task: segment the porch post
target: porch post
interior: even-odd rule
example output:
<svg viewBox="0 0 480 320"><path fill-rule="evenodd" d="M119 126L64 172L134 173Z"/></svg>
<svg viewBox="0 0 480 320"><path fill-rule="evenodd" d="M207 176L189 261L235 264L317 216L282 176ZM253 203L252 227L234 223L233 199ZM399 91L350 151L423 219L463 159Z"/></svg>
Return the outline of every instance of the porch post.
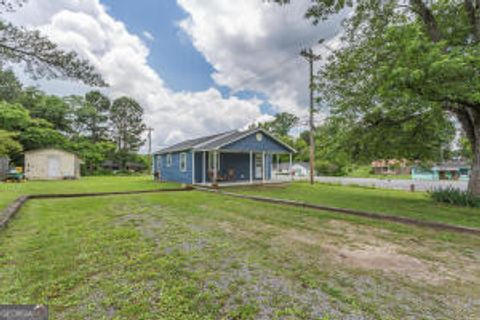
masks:
<svg viewBox="0 0 480 320"><path fill-rule="evenodd" d="M192 150L192 184L195 184L195 151Z"/></svg>
<svg viewBox="0 0 480 320"><path fill-rule="evenodd" d="M273 157L274 157L273 153L271 154L270 155L270 179L268 180L274 180L272 179L273 175L273 169L274 165L273 164Z"/></svg>
<svg viewBox="0 0 480 320"><path fill-rule="evenodd" d="M216 184L217 180L217 151L213 151L213 167L214 165L213 172L213 183Z"/></svg>
<svg viewBox="0 0 480 320"><path fill-rule="evenodd" d="M291 181L293 181L293 175L291 169L292 171L292 153L290 153L289 156L289 173Z"/></svg>
<svg viewBox="0 0 480 320"><path fill-rule="evenodd" d="M206 151L203 151L202 166L203 167L202 172L202 181L204 185L206 182Z"/></svg>
<svg viewBox="0 0 480 320"><path fill-rule="evenodd" d="M265 170L266 172L265 163L266 165L265 156L265 151L263 151L262 154L262 183L265 183Z"/></svg>
<svg viewBox="0 0 480 320"><path fill-rule="evenodd" d="M250 169L250 184L254 183L253 182L253 171L252 166L253 156L253 152L254 151L250 150L250 167L249 165Z"/></svg>

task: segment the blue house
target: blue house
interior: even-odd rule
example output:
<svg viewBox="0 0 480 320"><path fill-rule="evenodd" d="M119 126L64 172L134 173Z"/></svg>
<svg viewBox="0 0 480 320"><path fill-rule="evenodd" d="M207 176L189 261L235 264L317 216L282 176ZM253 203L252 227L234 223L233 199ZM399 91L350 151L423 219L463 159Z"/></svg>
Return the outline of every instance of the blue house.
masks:
<svg viewBox="0 0 480 320"><path fill-rule="evenodd" d="M260 128L246 130L235 130L181 142L154 153L154 173L162 181L172 181L189 184L213 184L225 182L237 182L256 183L270 181L272 176L273 157L282 155L289 154L291 164L292 154L296 152L293 148L279 140L266 131Z"/></svg>
<svg viewBox="0 0 480 320"><path fill-rule="evenodd" d="M470 176L471 166L467 163L460 161L450 161L445 163L437 164L430 168L424 168L420 166L413 167L411 174L413 180L453 180L468 181Z"/></svg>

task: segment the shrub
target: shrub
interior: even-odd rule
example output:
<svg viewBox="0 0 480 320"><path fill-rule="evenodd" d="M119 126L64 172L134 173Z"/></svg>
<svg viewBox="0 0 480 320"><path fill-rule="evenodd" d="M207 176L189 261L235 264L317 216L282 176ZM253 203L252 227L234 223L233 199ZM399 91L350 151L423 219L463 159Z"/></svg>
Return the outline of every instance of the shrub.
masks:
<svg viewBox="0 0 480 320"><path fill-rule="evenodd" d="M467 191L463 191L457 188L456 188L450 186L445 188L437 188L429 192L431 197L434 201L439 202L446 203L459 206L474 207L480 207L480 198L475 197L473 194Z"/></svg>
<svg viewBox="0 0 480 320"><path fill-rule="evenodd" d="M345 164L330 161L322 160L317 160L315 163L315 168L316 172L320 175L333 176L345 176L347 173L347 168Z"/></svg>

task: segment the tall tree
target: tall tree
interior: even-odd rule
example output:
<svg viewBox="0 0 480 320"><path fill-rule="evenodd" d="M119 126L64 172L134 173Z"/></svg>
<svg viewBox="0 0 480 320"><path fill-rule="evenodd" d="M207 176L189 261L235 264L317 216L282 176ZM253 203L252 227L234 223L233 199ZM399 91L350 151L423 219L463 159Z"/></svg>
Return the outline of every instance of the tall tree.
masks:
<svg viewBox="0 0 480 320"><path fill-rule="evenodd" d="M128 152L137 151L143 144L145 142L141 135L146 130L146 126L143 121L143 109L138 102L131 98L126 97L122 97L115 100L112 105L110 112L110 118L112 126L112 131L113 137L116 142L118 150L124 152Z"/></svg>
<svg viewBox="0 0 480 320"><path fill-rule="evenodd" d="M293 114L285 112L277 113L274 120L260 124L260 127L262 127L273 134L281 137L283 136L287 136L292 128L296 126L299 122L299 118Z"/></svg>
<svg viewBox="0 0 480 320"><path fill-rule="evenodd" d="M412 132L438 120L436 126L445 123L447 116L453 115L461 125L472 148L473 154L472 171L469 183L469 191L480 197L480 0L431 0L397 0L375 1L365 0L347 1L316 0L306 14L316 24L348 6L353 13L346 24L343 48L335 52L320 79L326 79L319 86L328 97L337 114L347 118L368 123L372 126L388 123L399 126L413 121Z"/></svg>
<svg viewBox="0 0 480 320"><path fill-rule="evenodd" d="M4 70L0 68L0 100L4 100L8 102L14 102L20 98L22 91L22 86L16 77L12 70Z"/></svg>
<svg viewBox="0 0 480 320"><path fill-rule="evenodd" d="M106 139L108 136L108 117L111 105L110 100L104 95L98 91L91 91L86 94L85 97L77 100L80 105L75 110L75 123L79 126L81 131L94 143L98 141Z"/></svg>

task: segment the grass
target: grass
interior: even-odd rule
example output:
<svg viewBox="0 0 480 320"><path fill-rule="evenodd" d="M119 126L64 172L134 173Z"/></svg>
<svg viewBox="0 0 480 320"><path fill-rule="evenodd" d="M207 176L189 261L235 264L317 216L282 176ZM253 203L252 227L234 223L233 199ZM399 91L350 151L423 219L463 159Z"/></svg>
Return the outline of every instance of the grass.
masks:
<svg viewBox="0 0 480 320"><path fill-rule="evenodd" d="M480 313L480 245L478 237L441 232L360 218L249 201L193 191L181 193L164 193L135 196L67 199L35 200L28 203L5 230L0 233L0 303L47 303L52 319L342 319L348 318L381 319L421 318L426 319L472 319Z"/></svg>
<svg viewBox="0 0 480 320"><path fill-rule="evenodd" d="M111 191L120 191L147 190L160 188L179 187L179 185L174 183L152 183L152 176L127 176L123 177L103 176L98 176L94 177L83 177L78 180L42 181L29 181L22 183L0 183L0 211L16 198L22 195L32 194L71 193L104 192Z"/></svg>
<svg viewBox="0 0 480 320"><path fill-rule="evenodd" d="M465 226L480 228L480 210L477 208L472 208L460 207L446 204L436 203L430 199L427 193L421 192L412 192L392 190L377 189L351 186L343 186L327 184L316 184L312 186L305 182L296 182L284 188L273 187L269 186L252 188L242 187L230 189L232 191L263 196L302 201L311 203L343 208L348 208L374 212L395 215L405 216L428 221L434 221Z"/></svg>

